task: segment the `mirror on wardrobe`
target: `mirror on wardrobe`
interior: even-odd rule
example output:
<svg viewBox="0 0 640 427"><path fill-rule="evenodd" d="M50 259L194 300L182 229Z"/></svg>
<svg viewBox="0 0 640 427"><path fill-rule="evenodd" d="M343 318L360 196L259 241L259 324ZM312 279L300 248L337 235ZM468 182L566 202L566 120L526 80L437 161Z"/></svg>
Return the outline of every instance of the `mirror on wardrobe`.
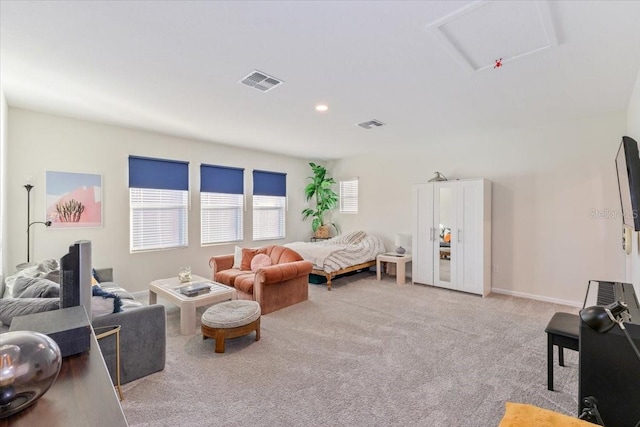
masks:
<svg viewBox="0 0 640 427"><path fill-rule="evenodd" d="M439 189L439 244L438 259L439 267L438 269L440 281L451 282L451 245L453 221L453 213L452 188L443 187Z"/></svg>

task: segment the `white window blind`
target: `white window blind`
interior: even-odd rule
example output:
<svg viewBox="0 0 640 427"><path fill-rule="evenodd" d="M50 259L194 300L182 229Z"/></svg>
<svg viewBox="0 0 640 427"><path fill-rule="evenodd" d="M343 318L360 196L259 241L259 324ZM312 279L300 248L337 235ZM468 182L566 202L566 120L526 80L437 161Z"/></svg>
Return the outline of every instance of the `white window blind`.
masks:
<svg viewBox="0 0 640 427"><path fill-rule="evenodd" d="M188 246L188 191L142 188L130 188L130 197L131 239L130 246L132 252L139 251L184 247Z"/></svg>
<svg viewBox="0 0 640 427"><path fill-rule="evenodd" d="M285 217L286 197L278 196L253 195L253 241L261 240L280 239L285 238Z"/></svg>
<svg viewBox="0 0 640 427"><path fill-rule="evenodd" d="M237 194L201 192L201 244L208 244L239 241L243 241L243 219L244 195Z"/></svg>
<svg viewBox="0 0 640 427"><path fill-rule="evenodd" d="M347 213L358 214L358 178L355 179L340 181L339 185L340 191L340 196L339 209L341 213Z"/></svg>

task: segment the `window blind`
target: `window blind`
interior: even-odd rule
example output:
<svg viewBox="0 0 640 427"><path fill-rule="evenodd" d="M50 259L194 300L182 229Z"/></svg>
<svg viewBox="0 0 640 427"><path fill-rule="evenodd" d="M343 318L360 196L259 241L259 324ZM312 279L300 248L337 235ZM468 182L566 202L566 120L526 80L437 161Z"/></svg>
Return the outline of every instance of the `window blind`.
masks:
<svg viewBox="0 0 640 427"><path fill-rule="evenodd" d="M253 172L253 194L256 195L286 197L286 174L283 173L255 170Z"/></svg>
<svg viewBox="0 0 640 427"><path fill-rule="evenodd" d="M339 185L340 197L339 209L341 213L351 213L353 214L358 213L358 178L355 179L340 181Z"/></svg>
<svg viewBox="0 0 640 427"><path fill-rule="evenodd" d="M139 251L184 247L188 246L188 237L187 233L188 227L188 192L176 190L162 190L142 188L130 188L131 226L130 234L131 238L130 247L132 252Z"/></svg>
<svg viewBox="0 0 640 427"><path fill-rule="evenodd" d="M285 238L286 232L285 228L286 188L286 174L282 173L253 170L253 241L261 240L280 239Z"/></svg>
<svg viewBox="0 0 640 427"><path fill-rule="evenodd" d="M243 241L244 182L243 177L244 169L213 165L201 164L201 244L209 244L239 241Z"/></svg>
<svg viewBox="0 0 640 427"><path fill-rule="evenodd" d="M188 246L188 162L129 156L130 216L130 252L175 248Z"/></svg>
<svg viewBox="0 0 640 427"><path fill-rule="evenodd" d="M188 162L135 156L129 156L129 188L145 188L188 191L189 184L188 169Z"/></svg>
<svg viewBox="0 0 640 427"><path fill-rule="evenodd" d="M256 241L260 240L281 239L285 237L285 212L286 198L275 196L265 196L253 195L253 240Z"/></svg>

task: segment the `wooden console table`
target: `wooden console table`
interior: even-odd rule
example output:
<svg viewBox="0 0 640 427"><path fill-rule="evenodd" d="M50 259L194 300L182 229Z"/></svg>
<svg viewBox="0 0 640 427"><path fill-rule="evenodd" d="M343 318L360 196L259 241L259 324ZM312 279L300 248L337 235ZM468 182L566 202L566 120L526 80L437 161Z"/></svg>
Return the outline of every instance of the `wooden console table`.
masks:
<svg viewBox="0 0 640 427"><path fill-rule="evenodd" d="M59 375L52 387L39 399L29 407L14 415L0 420L0 427L27 427L97 426L101 425L113 427L128 426L96 339L92 332L91 336L90 351L64 358Z"/></svg>

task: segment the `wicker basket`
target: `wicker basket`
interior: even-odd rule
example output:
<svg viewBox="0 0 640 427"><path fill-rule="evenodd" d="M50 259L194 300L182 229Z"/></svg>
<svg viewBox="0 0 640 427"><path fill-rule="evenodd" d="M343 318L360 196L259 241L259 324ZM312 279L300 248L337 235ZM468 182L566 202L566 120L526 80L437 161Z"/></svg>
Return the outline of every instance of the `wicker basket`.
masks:
<svg viewBox="0 0 640 427"><path fill-rule="evenodd" d="M316 230L315 235L315 237L318 238L325 238L323 239L329 238L329 227L326 225L322 225Z"/></svg>

